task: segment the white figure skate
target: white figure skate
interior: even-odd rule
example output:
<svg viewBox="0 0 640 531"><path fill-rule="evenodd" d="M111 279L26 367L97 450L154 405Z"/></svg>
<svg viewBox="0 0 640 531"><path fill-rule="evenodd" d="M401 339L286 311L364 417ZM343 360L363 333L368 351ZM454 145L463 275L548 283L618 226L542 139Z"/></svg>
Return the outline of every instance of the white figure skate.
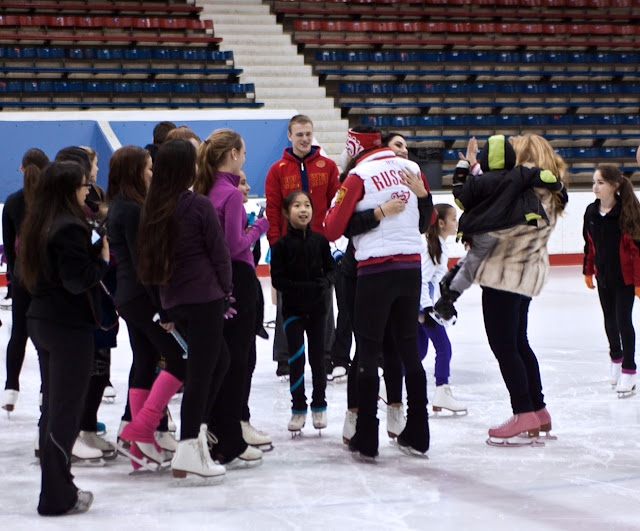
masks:
<svg viewBox="0 0 640 531"><path fill-rule="evenodd" d="M312 420L314 428L318 430L321 437L322 429L326 428L328 424L327 412L326 409L321 411L312 411Z"/></svg>
<svg viewBox="0 0 640 531"><path fill-rule="evenodd" d="M19 394L18 390L9 389L5 389L3 396L3 402L2 409L6 410L9 418L10 418L10 413L14 411L17 401Z"/></svg>
<svg viewBox="0 0 640 531"><path fill-rule="evenodd" d="M264 452L268 452L274 449L272 439L266 432L258 430L251 425L249 421L241 421L241 425L243 438L247 444Z"/></svg>
<svg viewBox="0 0 640 531"><path fill-rule="evenodd" d="M294 438L300 435L301 431L304 426L306 422L307 412L303 413L293 413L291 418L288 424L288 429L291 433L291 437Z"/></svg>
<svg viewBox="0 0 640 531"><path fill-rule="evenodd" d="M357 412L349 410L347 410L343 427L343 431L342 436L344 444L348 444L353 436L355 435L357 418Z"/></svg>
<svg viewBox="0 0 640 531"><path fill-rule="evenodd" d="M444 384L442 385L436 386L436 390L432 402L432 408L437 417L442 417L446 416L448 417L463 416L468 413L466 405L465 405L453 398L449 384ZM442 414L442 409L452 413L452 415Z"/></svg>
<svg viewBox="0 0 640 531"><path fill-rule="evenodd" d="M614 389L616 387L620 378L622 370L622 362L617 363L612 361L610 364L610 377L609 382Z"/></svg>
<svg viewBox="0 0 640 531"><path fill-rule="evenodd" d="M624 373L624 371L621 375L616 387L616 390L618 394L618 398L628 398L635 395L636 385L636 373Z"/></svg>

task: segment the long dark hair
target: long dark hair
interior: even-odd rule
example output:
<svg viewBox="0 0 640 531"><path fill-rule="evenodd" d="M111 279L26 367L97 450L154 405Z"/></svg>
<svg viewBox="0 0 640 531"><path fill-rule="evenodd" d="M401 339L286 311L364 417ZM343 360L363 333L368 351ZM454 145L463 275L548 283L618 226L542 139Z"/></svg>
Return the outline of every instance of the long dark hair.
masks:
<svg viewBox="0 0 640 531"><path fill-rule="evenodd" d="M28 208L33 198L34 191L42 171L50 161L46 154L41 150L37 148L30 148L23 156L21 165L23 170L23 190L25 203L25 207Z"/></svg>
<svg viewBox="0 0 640 531"><path fill-rule="evenodd" d="M425 235L428 245L428 250L429 256L434 264L439 264L442 256L442 247L439 239L440 233L440 227L439 220L446 221L446 217L450 210L454 209L454 207L448 204L437 204L433 206L437 214L437 220L429 228Z"/></svg>
<svg viewBox="0 0 640 531"><path fill-rule="evenodd" d="M178 197L193 184L195 177L196 149L188 140L176 139L167 141L160 146L156 155L154 166L154 175L141 214L138 235L138 273L142 284L161 285L168 283L175 270L175 251L179 230L179 223L175 215Z"/></svg>
<svg viewBox="0 0 640 531"><path fill-rule="evenodd" d="M621 205L621 211L619 219L619 224L621 231L628 233L634 240L640 240L640 203L637 198L634 191L633 185L629 179L621 173L619 169L612 165L598 165L596 169L607 183L613 186L618 185L615 195L616 200L620 201Z"/></svg>
<svg viewBox="0 0 640 531"><path fill-rule="evenodd" d="M19 242L18 263L18 271L22 282L29 291L33 291L42 272L48 233L55 219L60 216L67 214L77 218L80 223L86 220L82 207L78 204L76 192L83 185L85 178L83 168L75 162L54 162L45 168L36 187L32 202L32 206L28 211L22 226Z"/></svg>
<svg viewBox="0 0 640 531"><path fill-rule="evenodd" d="M242 150L242 137L236 132L230 129L218 129L213 131L201 146L198 151L197 164L197 175L194 187L194 191L200 194L207 195L215 183L216 175L219 167L224 163L227 153L233 149Z"/></svg>
<svg viewBox="0 0 640 531"><path fill-rule="evenodd" d="M89 180L92 166L91 157L89 153L83 148L76 146L71 146L62 149L56 154L55 161L70 161L78 163L82 168L86 179Z"/></svg>
<svg viewBox="0 0 640 531"><path fill-rule="evenodd" d="M112 200L116 195L120 195L124 198L132 200L141 205L143 204L147 193L146 185L144 181L143 174L150 156L149 152L145 149L131 145L127 145L114 152L109 161L109 169L107 195L106 196L108 201Z"/></svg>

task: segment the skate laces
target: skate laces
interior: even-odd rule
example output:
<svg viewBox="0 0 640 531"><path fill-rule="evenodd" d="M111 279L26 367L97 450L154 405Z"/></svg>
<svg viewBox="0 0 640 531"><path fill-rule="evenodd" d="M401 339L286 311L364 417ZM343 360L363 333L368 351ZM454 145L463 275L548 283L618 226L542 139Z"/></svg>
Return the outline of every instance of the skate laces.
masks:
<svg viewBox="0 0 640 531"><path fill-rule="evenodd" d="M517 415L514 415L500 425L495 428L493 428L497 430L505 427L512 423L515 423L517 420Z"/></svg>
<svg viewBox="0 0 640 531"><path fill-rule="evenodd" d="M246 428L246 429L254 435L257 435L262 437L266 437L267 433L257 429L249 423L247 423Z"/></svg>
<svg viewBox="0 0 640 531"><path fill-rule="evenodd" d="M210 451L212 449L214 445L217 445L219 441L218 440L216 436L210 431L208 430L209 429L205 430L206 435L207 445Z"/></svg>

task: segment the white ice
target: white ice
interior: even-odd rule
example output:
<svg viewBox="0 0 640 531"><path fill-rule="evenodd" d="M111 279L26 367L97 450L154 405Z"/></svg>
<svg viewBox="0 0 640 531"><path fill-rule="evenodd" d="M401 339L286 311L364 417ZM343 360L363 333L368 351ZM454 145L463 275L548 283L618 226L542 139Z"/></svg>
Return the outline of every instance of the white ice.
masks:
<svg viewBox="0 0 640 531"><path fill-rule="evenodd" d="M456 398L469 404L469 416L452 419L431 418L431 447L428 460L404 456L387 440L384 411L380 410L380 455L375 465L356 463L342 442L341 434L346 404L346 384L328 384L329 425L320 437L308 422L301 437L291 440L286 428L290 413L289 385L277 381L272 355L272 341L258 340L258 362L251 395L252 424L271 433L275 446L260 468L228 472L222 485L200 488L171 488L171 473L130 478L131 465L122 457L102 468L73 467L78 487L93 491L96 500L88 514L59 518L40 518L36 512L40 470L33 455L38 409L39 376L35 351L30 344L21 378L22 391L11 419L0 410L0 529L70 529L97 530L196 529L400 529L582 530L617 530L640 529L640 396L619 400L608 382L608 352L597 294L584 287L580 267L555 267L542 294L532 301L528 336L540 362L545 395L558 439L541 448L497 448L486 445L487 429L510 417L509 399L483 329L479 287L472 288L458 301L459 322L449 330L453 348L451 385ZM124 325L119 336L119 347L112 353L112 380L118 394L115 404L102 404L98 418L108 426L107 438L114 441L125 399L131 355ZM7 342L10 329L10 312L2 311L1 345ZM430 350L425 363L432 396L434 355ZM266 279L267 318L274 314ZM174 418L179 418L179 402L170 403Z"/></svg>

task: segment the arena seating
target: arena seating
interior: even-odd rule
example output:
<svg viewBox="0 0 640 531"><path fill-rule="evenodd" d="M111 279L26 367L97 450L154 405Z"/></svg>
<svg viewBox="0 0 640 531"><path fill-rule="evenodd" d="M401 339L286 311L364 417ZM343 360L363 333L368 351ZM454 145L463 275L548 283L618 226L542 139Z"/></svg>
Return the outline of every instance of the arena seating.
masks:
<svg viewBox="0 0 640 531"><path fill-rule="evenodd" d="M470 136L484 139L497 132L508 134L537 133L547 136L578 173L577 182L590 183L592 166L604 159L624 167L627 173L638 170L634 152L640 138L640 53L640 0L272 0L272 10L304 52L306 59L352 125L367 124L402 133L408 138L411 152L441 150L444 169L450 171Z"/></svg>
<svg viewBox="0 0 640 531"><path fill-rule="evenodd" d="M35 0L23 2L4 2L0 4L0 108L12 108L171 107L262 107L255 100L255 90L252 84L240 84L237 78L242 71L233 67L233 53L218 51L220 39L213 36L211 21L202 21L197 17L202 8L185 3L156 1L151 3L106 0L96 3L77 0L56 2Z"/></svg>

